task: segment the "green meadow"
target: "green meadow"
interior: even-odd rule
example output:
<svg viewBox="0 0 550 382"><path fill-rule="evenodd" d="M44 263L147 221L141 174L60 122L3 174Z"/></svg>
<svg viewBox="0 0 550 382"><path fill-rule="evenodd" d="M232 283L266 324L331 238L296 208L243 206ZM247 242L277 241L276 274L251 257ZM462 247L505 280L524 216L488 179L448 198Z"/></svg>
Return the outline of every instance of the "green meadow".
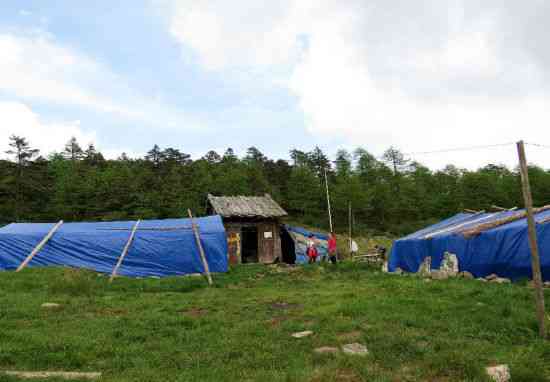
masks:
<svg viewBox="0 0 550 382"><path fill-rule="evenodd" d="M27 269L20 273L0 272L0 370L43 371L95 371L104 373L100 381L485 381L485 366L509 364L513 381L550 381L550 344L538 338L532 291L524 284L495 284L463 279L428 281L415 276L388 275L366 265L342 262L335 267L329 264L298 267L244 265L233 268L226 274L214 275L215 285L209 288L202 277L177 277L161 279L136 279L118 278L110 285L107 278L91 272L66 269ZM367 345L369 355L317 354L314 349L324 346L339 347L351 343ZM307 330L313 331L312 336L296 339L290 334ZM61 304L56 308L41 308L45 302ZM14 377L0 376L0 381L16 381Z"/></svg>

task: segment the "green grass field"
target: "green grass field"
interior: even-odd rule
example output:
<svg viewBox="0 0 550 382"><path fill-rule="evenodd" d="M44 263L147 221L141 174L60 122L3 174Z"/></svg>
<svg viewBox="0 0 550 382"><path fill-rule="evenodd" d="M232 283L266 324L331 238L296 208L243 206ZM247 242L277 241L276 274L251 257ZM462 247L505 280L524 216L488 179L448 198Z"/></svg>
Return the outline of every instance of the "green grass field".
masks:
<svg viewBox="0 0 550 382"><path fill-rule="evenodd" d="M427 282L417 277L388 275L361 265L342 263L337 266L305 266L289 272L285 268L262 266L240 266L225 274L215 276L215 287L207 287L204 279L195 277L139 280L119 278L110 286L105 278L93 273L66 269L31 269L18 273L0 273L0 370L103 371L102 381L444 381L485 381L484 368L489 365L504 363L510 365L513 381L550 381L550 344L538 339L531 288L520 285L500 285L460 279ZM365 344L371 353L365 357L344 355L318 355L312 351L319 346L338 346L354 342ZM315 335L300 339L291 338L291 333L311 329ZM45 301L62 304L57 310L40 308ZM0 381L14 381L11 377L0 377Z"/></svg>

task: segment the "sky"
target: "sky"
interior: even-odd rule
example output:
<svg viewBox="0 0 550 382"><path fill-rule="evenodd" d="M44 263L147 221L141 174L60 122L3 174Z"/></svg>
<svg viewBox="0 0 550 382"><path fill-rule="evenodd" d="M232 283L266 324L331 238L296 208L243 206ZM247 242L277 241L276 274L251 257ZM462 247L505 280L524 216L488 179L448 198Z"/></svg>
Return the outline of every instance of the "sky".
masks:
<svg viewBox="0 0 550 382"><path fill-rule="evenodd" d="M476 168L492 162L515 166L518 158L513 145L491 148L430 154L418 154L437 150L510 143L521 140L550 147L550 2L539 0L485 0L419 0L414 2L393 0L233 0L121 0L117 1L4 0L0 1L0 157L8 147L8 137L13 134L24 136L45 155L60 150L73 135L84 146L93 142L107 157L115 158L123 152L137 158L154 146L173 147L198 158L211 149L222 153L230 146L241 156L253 145L272 158L288 158L289 149L310 150L317 145L333 158L338 148L351 150L361 146L379 157L391 145L435 170L451 162L459 167ZM527 146L528 160L550 169L550 148Z"/></svg>

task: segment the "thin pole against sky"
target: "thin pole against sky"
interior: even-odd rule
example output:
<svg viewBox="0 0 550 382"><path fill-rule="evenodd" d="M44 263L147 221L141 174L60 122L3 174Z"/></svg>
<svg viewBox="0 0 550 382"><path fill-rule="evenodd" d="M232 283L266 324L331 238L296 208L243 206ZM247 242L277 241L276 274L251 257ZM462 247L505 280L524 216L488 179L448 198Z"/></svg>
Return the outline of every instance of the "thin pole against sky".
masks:
<svg viewBox="0 0 550 382"><path fill-rule="evenodd" d="M332 217L331 212L331 208L329 191L328 180L326 168L324 170L326 188L327 200L328 210L329 222L330 232L333 232Z"/></svg>

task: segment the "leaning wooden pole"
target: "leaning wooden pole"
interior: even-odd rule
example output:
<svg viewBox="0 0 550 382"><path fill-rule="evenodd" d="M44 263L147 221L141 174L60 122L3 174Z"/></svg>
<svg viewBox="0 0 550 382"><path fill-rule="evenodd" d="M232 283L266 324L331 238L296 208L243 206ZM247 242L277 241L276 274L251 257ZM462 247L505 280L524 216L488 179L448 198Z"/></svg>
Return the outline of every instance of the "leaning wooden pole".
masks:
<svg viewBox="0 0 550 382"><path fill-rule="evenodd" d="M16 272L18 272L25 268L31 260L35 257L51 238L63 223L63 219L56 224L42 240L19 266L16 270Z"/></svg>
<svg viewBox="0 0 550 382"><path fill-rule="evenodd" d="M333 232L332 218L331 211L330 197L329 190L327 172L325 167L324 172L326 188L327 201L328 209L329 222L330 232Z"/></svg>
<svg viewBox="0 0 550 382"><path fill-rule="evenodd" d="M534 218L532 197L530 188L527 163L523 141L518 141L517 147L519 158L521 179L522 181L522 188L527 216L529 243L531 251L531 258L532 270L535 293L537 317L539 325L539 334L542 338L546 338L545 325L545 311L544 296L541 271L536 229L536 223Z"/></svg>
<svg viewBox="0 0 550 382"><path fill-rule="evenodd" d="M139 219L135 224L132 230L129 238L117 262L116 266L115 266L109 279L109 282L112 283L124 259L127 254L135 236L137 230L140 223Z"/></svg>
<svg viewBox="0 0 550 382"><path fill-rule="evenodd" d="M205 254L200 238L200 236L198 228L194 221L192 213L190 209L188 209L189 218L191 219L192 229L193 229L196 241L199 251L201 259L204 269L209 285L212 285L213 283L209 268L209 266L207 262Z"/></svg>

